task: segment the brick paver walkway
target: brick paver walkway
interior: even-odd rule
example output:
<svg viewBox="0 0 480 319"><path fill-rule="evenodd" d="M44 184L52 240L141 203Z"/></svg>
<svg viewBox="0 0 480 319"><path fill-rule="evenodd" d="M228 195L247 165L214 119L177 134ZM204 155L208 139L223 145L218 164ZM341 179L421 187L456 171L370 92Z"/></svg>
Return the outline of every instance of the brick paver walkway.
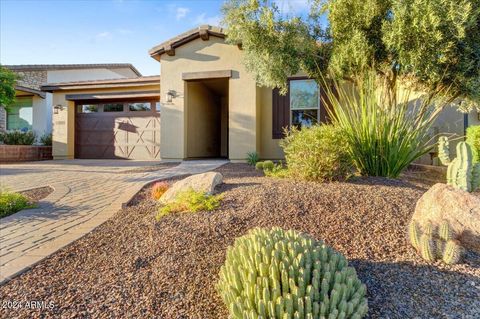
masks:
<svg viewBox="0 0 480 319"><path fill-rule="evenodd" d="M223 165L227 161L186 161L177 166L153 172L125 173L120 172L136 167L153 164L147 162L74 160L72 161L53 161L31 164L2 165L0 169L0 186L19 191L48 185L54 188L54 192L40 202L38 208L22 211L13 215L0 219L0 284L26 270L36 263L68 244L88 233L108 219L126 203L146 184L155 180L181 175L199 173L211 170Z"/></svg>

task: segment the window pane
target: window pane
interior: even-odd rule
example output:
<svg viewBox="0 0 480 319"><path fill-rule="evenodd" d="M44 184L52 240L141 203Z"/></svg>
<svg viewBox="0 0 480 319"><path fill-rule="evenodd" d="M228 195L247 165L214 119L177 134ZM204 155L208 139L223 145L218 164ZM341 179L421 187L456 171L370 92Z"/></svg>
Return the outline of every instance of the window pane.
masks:
<svg viewBox="0 0 480 319"><path fill-rule="evenodd" d="M130 112L131 111L147 111L151 110L151 104L150 102L146 102L144 103L130 103L128 104Z"/></svg>
<svg viewBox="0 0 480 319"><path fill-rule="evenodd" d="M159 112L160 112L161 108L161 103L160 102L156 102L156 111Z"/></svg>
<svg viewBox="0 0 480 319"><path fill-rule="evenodd" d="M313 80L291 80L290 83L290 107L292 110L297 109L319 109L319 89L317 83Z"/></svg>
<svg viewBox="0 0 480 319"><path fill-rule="evenodd" d="M117 103L113 104L104 104L103 109L104 112L123 112L123 103Z"/></svg>
<svg viewBox="0 0 480 319"><path fill-rule="evenodd" d="M90 104L86 105L79 105L78 108L78 113L93 113L98 112L98 105L93 104Z"/></svg>
<svg viewBox="0 0 480 319"><path fill-rule="evenodd" d="M15 104L10 107L7 116L7 130L19 130L26 131L32 129L33 118L32 97L23 98L17 97Z"/></svg>
<svg viewBox="0 0 480 319"><path fill-rule="evenodd" d="M292 125L298 127L298 128L305 127L309 127L317 123L318 123L318 110L293 110L292 113Z"/></svg>

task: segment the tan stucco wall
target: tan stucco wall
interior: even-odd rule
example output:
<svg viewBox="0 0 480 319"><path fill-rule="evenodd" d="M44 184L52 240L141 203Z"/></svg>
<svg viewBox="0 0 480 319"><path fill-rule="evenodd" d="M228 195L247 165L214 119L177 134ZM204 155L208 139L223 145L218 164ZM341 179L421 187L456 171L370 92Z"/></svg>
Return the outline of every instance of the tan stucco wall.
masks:
<svg viewBox="0 0 480 319"><path fill-rule="evenodd" d="M53 93L52 102L52 106L59 105L63 106L63 110L59 110L57 114L53 114L53 127L52 132L53 146L52 150L54 159L74 159L75 127L75 103L72 101L66 101L65 96L69 94L88 94L99 93L122 92L147 91L154 90L159 90L159 85L143 85L145 86L128 87L104 89L86 89L78 90L58 91Z"/></svg>
<svg viewBox="0 0 480 319"><path fill-rule="evenodd" d="M202 82L192 81L184 83L186 87L185 106L187 121L187 129L186 133L187 139L187 148L186 153L188 158L207 157L218 157L220 154L220 134L221 109L220 100L217 100L214 95Z"/></svg>
<svg viewBox="0 0 480 319"><path fill-rule="evenodd" d="M165 53L161 57L161 97L165 97L169 90L174 90L177 95L171 103L162 103L161 145L162 151L162 159L182 159L186 157L185 125L186 121L184 100L185 94L185 83L182 79L182 72L192 72L226 70L232 70L233 74L229 81L229 97L228 101L229 113L228 125L229 129L229 158L234 161L244 161L248 152L255 151L257 147L257 121L256 111L257 103L255 79L243 68L241 56L243 52L236 46L225 44L223 39L211 36L209 41L197 39L175 49L175 56L169 56Z"/></svg>

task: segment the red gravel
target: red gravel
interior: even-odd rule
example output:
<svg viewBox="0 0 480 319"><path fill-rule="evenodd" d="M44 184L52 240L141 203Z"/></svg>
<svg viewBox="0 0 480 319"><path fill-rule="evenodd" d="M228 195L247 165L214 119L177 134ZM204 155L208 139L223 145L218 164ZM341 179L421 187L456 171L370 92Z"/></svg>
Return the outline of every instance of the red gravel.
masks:
<svg viewBox="0 0 480 319"><path fill-rule="evenodd" d="M110 220L85 237L62 250L0 288L0 300L5 301L19 301L36 300L54 303L53 309L31 311L26 309L1 311L0 318L166 318L227 318L227 313L214 288L220 266L224 261L226 247L254 226L266 227L277 226L307 232L331 245L346 256L356 268L361 279L367 284L370 310L368 315L373 318L473 318L480 313L480 257L474 253L467 254L464 264L453 266L425 263L406 242L405 229L417 200L426 189L425 185L380 178L364 178L346 183L327 183L299 182L266 178L246 165L230 164L218 169L225 177L225 183L220 190L225 193L221 208L213 212L174 214L164 217L158 224L153 221L157 204L148 198L148 190L138 196L131 206L119 212Z"/></svg>

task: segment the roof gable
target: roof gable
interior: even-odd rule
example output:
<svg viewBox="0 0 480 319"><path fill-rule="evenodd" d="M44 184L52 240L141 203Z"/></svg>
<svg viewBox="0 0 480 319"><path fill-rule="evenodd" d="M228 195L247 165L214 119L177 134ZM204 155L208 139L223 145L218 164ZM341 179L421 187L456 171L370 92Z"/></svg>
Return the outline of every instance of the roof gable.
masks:
<svg viewBox="0 0 480 319"><path fill-rule="evenodd" d="M225 38L225 34L224 29L219 27L207 25L202 25L198 27L190 30L181 34L158 45L149 50L150 56L158 61L160 60L160 56L165 53L171 56L175 55L175 48L179 47L183 45L196 39L200 38L205 41L208 41L210 36L213 36L221 38Z"/></svg>

